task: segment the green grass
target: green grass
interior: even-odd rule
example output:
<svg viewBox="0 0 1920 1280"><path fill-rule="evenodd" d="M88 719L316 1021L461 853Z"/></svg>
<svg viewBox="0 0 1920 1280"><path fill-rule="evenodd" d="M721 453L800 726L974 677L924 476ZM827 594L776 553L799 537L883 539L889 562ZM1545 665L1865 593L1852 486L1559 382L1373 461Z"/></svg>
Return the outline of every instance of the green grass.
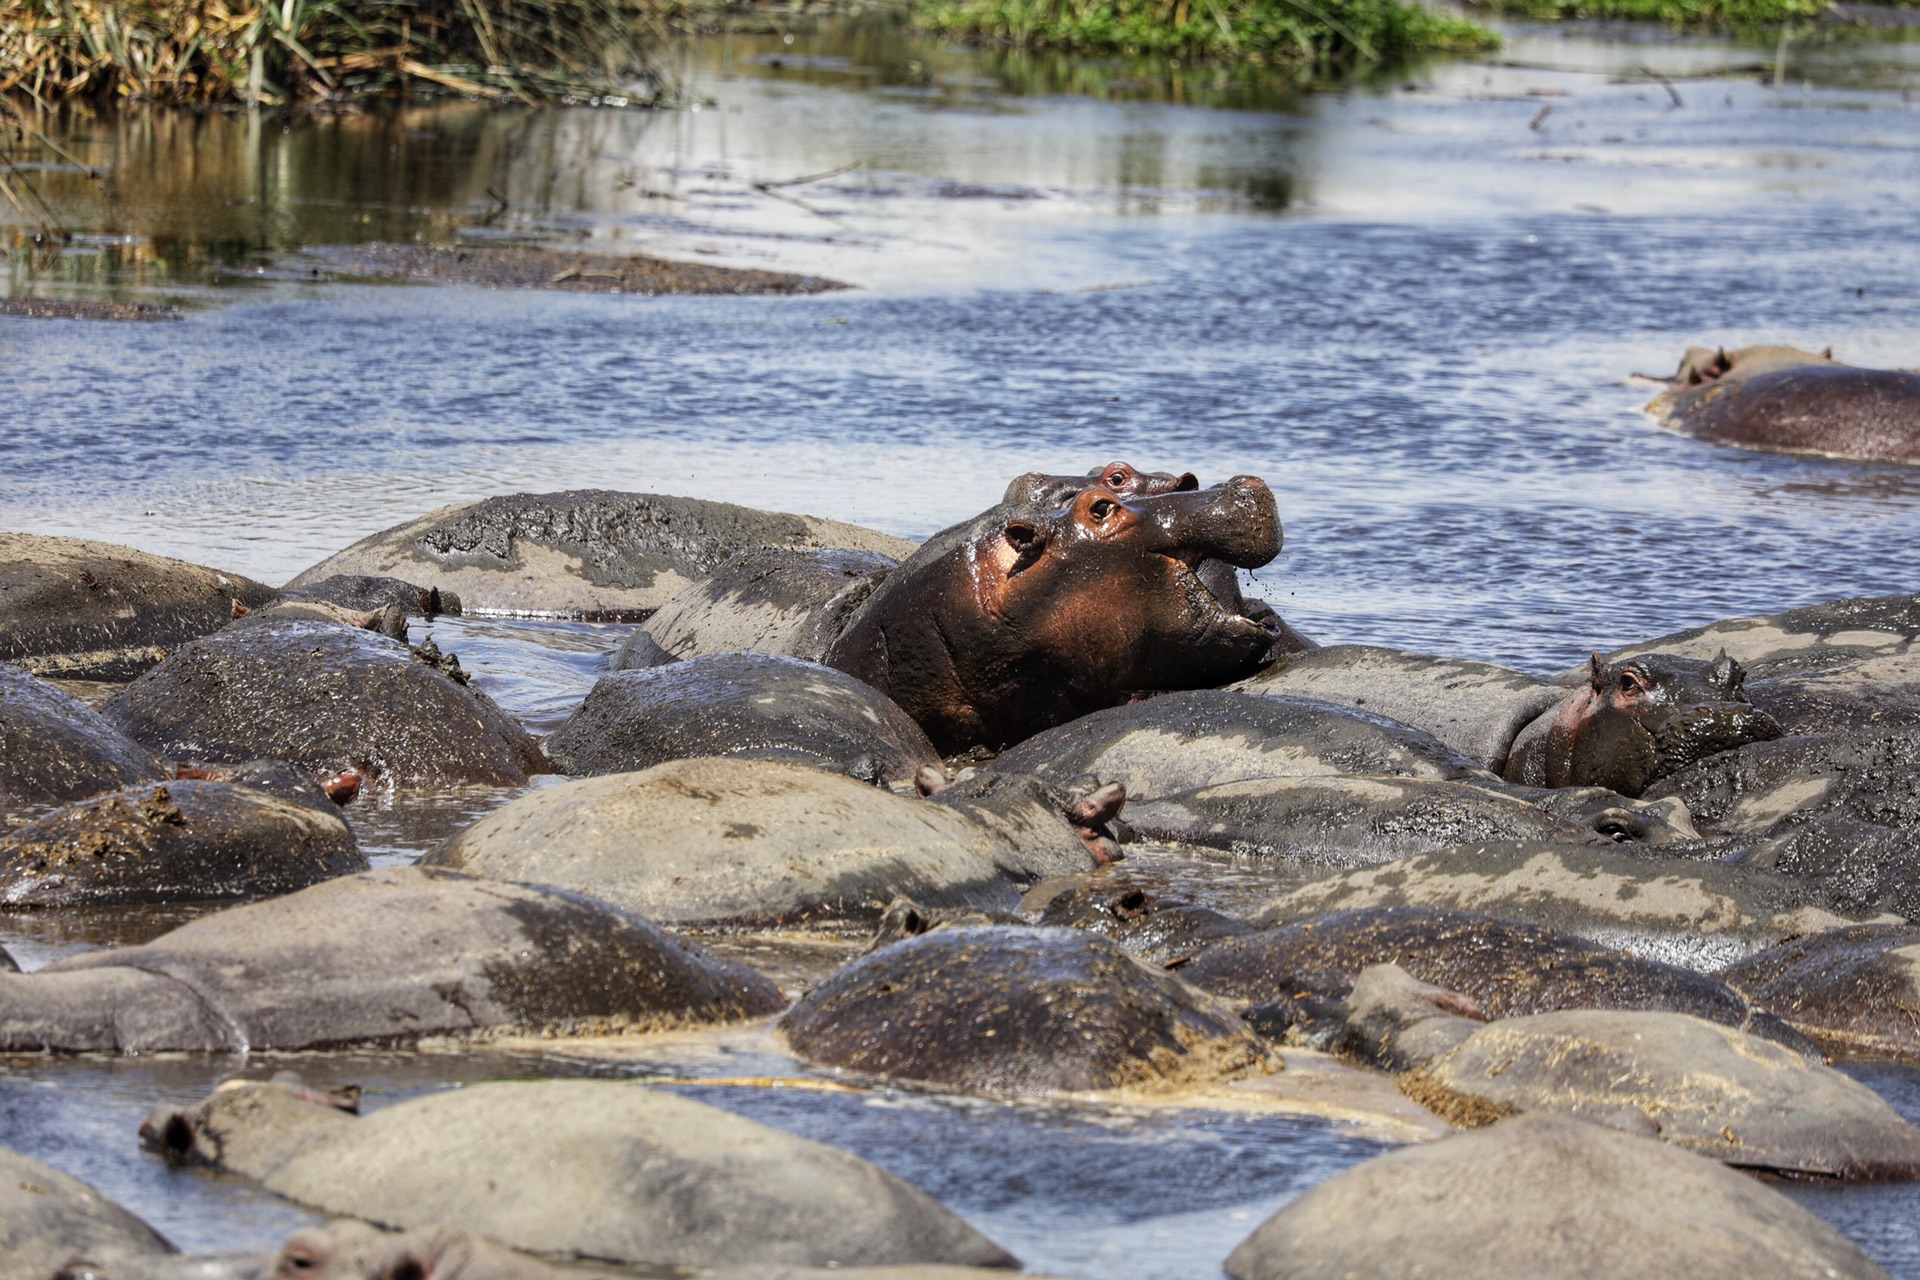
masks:
<svg viewBox="0 0 1920 1280"><path fill-rule="evenodd" d="M62 99L130 100L176 103L284 103L417 90L532 103L606 91L646 75L635 40L650 18L639 0L0 0L0 95L15 94L45 106Z"/></svg>
<svg viewBox="0 0 1920 1280"><path fill-rule="evenodd" d="M1406 53L1475 51L1498 47L1498 37L1475 22L1430 11L1406 0L931 0L915 8L915 25L943 33L1022 46L1073 51L1167 54L1197 59L1314 66L1377 61Z"/></svg>
<svg viewBox="0 0 1920 1280"><path fill-rule="evenodd" d="M1741 27L1774 26L1816 16L1826 7L1825 0L1492 0L1490 7L1499 12L1549 19L1572 18L1601 18L1657 21L1684 27Z"/></svg>

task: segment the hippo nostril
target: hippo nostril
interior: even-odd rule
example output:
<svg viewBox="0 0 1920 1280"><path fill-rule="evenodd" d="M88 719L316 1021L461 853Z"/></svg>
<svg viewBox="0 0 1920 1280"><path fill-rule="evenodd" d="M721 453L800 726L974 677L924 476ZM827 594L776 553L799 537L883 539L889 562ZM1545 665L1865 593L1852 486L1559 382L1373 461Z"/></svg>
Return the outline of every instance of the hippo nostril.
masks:
<svg viewBox="0 0 1920 1280"><path fill-rule="evenodd" d="M1191 472L1181 474L1174 487L1174 492L1188 492L1197 491L1200 487L1196 476Z"/></svg>
<svg viewBox="0 0 1920 1280"><path fill-rule="evenodd" d="M415 1254L407 1253L390 1263L382 1273L381 1280L427 1280L430 1268Z"/></svg>

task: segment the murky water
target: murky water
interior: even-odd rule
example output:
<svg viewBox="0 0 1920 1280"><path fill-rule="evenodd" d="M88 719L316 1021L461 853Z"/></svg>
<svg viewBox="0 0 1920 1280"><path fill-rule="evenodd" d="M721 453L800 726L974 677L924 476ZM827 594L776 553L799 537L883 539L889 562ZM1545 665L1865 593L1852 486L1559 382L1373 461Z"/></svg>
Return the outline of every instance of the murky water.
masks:
<svg viewBox="0 0 1920 1280"><path fill-rule="evenodd" d="M1773 49L1634 28L1516 28L1498 60L1431 63L1332 93L1159 64L1021 59L920 42L884 25L700 40L675 55L699 112L523 111L440 105L338 120L148 114L50 123L94 178L53 160L29 174L77 240L55 249L16 239L7 291L174 301L188 309L174 325L0 321L0 526L114 539L279 581L358 537L441 504L504 491L594 486L682 493L831 516L918 536L981 509L1014 473L1107 461L1265 476L1279 493L1289 545L1260 584L1308 635L1417 647L1558 671L1586 652L1711 619L1849 594L1920 590L1920 471L1709 448L1654 430L1630 373L1666 373L1692 343L1797 342L1863 364L1920 366L1920 43L1796 43L1777 82ZM1203 1276L1275 1206L1379 1148L1333 1125L1268 1117L1069 1111L926 1098L699 1088L694 1096L854 1150L921 1183L1041 1271L1127 1278ZM265 1246L307 1215L272 1198L140 1155L132 1135L149 1106L198 1097L235 1062L15 1060L0 1073L0 1141L92 1181L192 1249ZM314 247L374 239L506 238L821 273L859 288L816 298L623 298L376 285L342 278ZM551 731L589 687L626 628L440 618L433 636L536 732ZM464 1080L613 1068L500 1055L301 1055L310 1079L373 1084L375 1104ZM350 811L364 849L382 865L413 858L511 793L364 796ZM1902 1277L1920 1277L1913 1188L1789 1186ZM81 947L138 941L173 919L137 914L0 921L0 937L30 968ZM1132 870L1236 904L1263 891L1248 868L1174 863L1141 849ZM1858 1076L1920 1119L1920 1072L1866 1065ZM764 957L785 982L801 981L839 954L832 945Z"/></svg>

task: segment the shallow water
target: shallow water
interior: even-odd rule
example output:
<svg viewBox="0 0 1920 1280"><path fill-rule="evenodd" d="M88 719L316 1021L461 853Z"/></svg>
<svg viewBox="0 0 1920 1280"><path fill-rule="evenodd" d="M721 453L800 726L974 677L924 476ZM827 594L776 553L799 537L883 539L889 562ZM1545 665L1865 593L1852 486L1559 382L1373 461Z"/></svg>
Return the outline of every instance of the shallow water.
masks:
<svg viewBox="0 0 1920 1280"><path fill-rule="evenodd" d="M15 242L6 290L182 302L179 324L0 321L0 527L109 538L279 581L359 537L442 504L498 492L594 486L691 494L849 519L917 537L983 508L1015 473L1108 461L1266 477L1279 495L1289 546L1258 581L1294 624L1317 638L1419 647L1555 672L1586 653L1712 619L1845 595L1919 590L1920 470L1714 449L1659 432L1637 409L1688 344L1790 341L1864 364L1920 366L1920 43L1797 44L1776 87L1773 50L1634 27L1516 28L1498 60L1434 63L1330 93L1147 63L1060 62L971 53L866 27L699 40L676 55L699 112L500 111L449 103L357 119L141 115L53 124L98 180L54 164L31 172L78 240L58 251ZM1259 1117L1017 1108L946 1099L699 1088L692 1095L852 1149L921 1183L1041 1271L1122 1279L1202 1276L1280 1202L1379 1148L1327 1123ZM190 1101L240 1064L222 1060L34 1061L0 1072L0 1141L91 1180L192 1249L266 1246L308 1215L261 1194L142 1156L132 1135L151 1104ZM312 245L409 238L516 238L824 274L860 287L816 298L624 298L368 284L336 277ZM430 629L489 692L541 734L565 719L628 628L441 618ZM374 1084L370 1105L464 1080L614 1068L479 1052L298 1056L309 1079ZM512 792L365 795L347 812L376 864L414 858ZM1899 1276L1920 1278L1915 1188L1793 1185L1784 1190L1845 1230ZM81 947L140 940L172 916L0 920L0 937L30 968ZM1236 906L1264 893L1257 867L1179 862L1140 848L1129 871ZM1878 1065L1850 1069L1920 1119L1920 1072ZM833 961L836 944L757 958L791 985Z"/></svg>

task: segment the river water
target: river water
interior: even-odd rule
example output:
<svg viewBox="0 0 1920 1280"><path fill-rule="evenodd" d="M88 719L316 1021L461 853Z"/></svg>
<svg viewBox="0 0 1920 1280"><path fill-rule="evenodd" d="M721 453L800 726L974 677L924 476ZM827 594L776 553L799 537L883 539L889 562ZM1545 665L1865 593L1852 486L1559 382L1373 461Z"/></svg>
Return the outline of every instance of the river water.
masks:
<svg viewBox="0 0 1920 1280"><path fill-rule="evenodd" d="M917 537L985 507L1014 473L1106 462L1266 477L1279 495L1288 545L1258 585L1309 636L1420 648L1557 672L1587 653L1713 619L1847 595L1920 590L1920 470L1712 448L1660 432L1638 410L1688 345L1790 342L1867 365L1920 366L1920 43L1795 40L1777 78L1774 49L1632 27L1513 27L1496 58L1414 64L1360 85L1309 91L1159 63L1077 62L965 52L872 23L692 40L671 58L698 111L507 110L446 103L345 119L143 114L47 122L93 177L40 153L26 172L75 241L39 249L10 212L6 292L178 302L179 323L0 322L0 527L116 540L278 581L359 537L449 501L584 486L680 493L842 518ZM853 1149L920 1182L1042 1271L1122 1279L1203 1276L1275 1206L1380 1146L1324 1122L1195 1113L1132 1114L715 1087L697 1096ZM0 1141L90 1179L191 1248L259 1247L307 1217L280 1201L142 1157L131 1136L147 1106L199 1097L231 1062L15 1062L0 1077ZM317 245L414 238L519 240L813 272L857 287L806 298L632 298L371 284L339 277ZM535 729L552 729L593 681L623 629L466 619L436 623L436 638ZM297 1065L316 1080L361 1079L390 1099L468 1079L587 1068L529 1056L319 1055ZM1920 1201L1910 1187L1790 1188L1901 1276L1920 1279ZM376 861L405 861L504 796L375 797L354 819ZM153 927L40 918L0 929L27 964ZM1866 1064L1850 1069L1920 1119L1920 1075Z"/></svg>

